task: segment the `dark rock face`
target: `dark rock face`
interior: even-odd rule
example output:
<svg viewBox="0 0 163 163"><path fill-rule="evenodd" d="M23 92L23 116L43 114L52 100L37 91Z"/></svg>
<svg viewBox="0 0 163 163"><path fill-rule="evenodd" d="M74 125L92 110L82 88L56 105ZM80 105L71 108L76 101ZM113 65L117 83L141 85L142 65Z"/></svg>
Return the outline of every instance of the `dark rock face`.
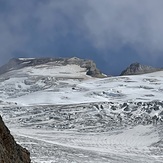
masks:
<svg viewBox="0 0 163 163"><path fill-rule="evenodd" d="M30 155L28 151L24 148L17 144L16 143L13 137L10 133L9 129L7 128L2 120L1 116L0 118L0 163L30 163Z"/></svg>
<svg viewBox="0 0 163 163"><path fill-rule="evenodd" d="M158 68L155 68L150 66L142 65L139 63L134 63L132 64L128 67L128 68L123 71L122 72L120 75L135 75L149 73L162 70L163 69Z"/></svg>
<svg viewBox="0 0 163 163"><path fill-rule="evenodd" d="M74 58L28 58L24 59L14 58L12 59L6 64L1 67L0 68L0 74L3 74L9 71L20 69L25 67L41 65L41 64L45 64L49 62L53 62L53 64L57 66L62 65L74 64L78 65L83 68L86 68L87 70L86 76L87 75L89 75L93 77L105 77L99 70L96 66L96 65L93 61L89 60L79 59L81 58L72 57Z"/></svg>

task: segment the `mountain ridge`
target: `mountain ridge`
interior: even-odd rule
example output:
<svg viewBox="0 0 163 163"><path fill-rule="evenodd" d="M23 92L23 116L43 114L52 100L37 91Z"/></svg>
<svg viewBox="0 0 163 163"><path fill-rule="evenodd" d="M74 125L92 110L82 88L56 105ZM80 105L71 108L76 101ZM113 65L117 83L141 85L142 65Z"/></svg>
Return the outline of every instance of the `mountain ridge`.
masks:
<svg viewBox="0 0 163 163"><path fill-rule="evenodd" d="M150 73L162 70L161 68L156 68L151 66L145 65L143 65L137 62L130 64L130 66L126 68L126 69L121 72L120 76L127 75L136 75Z"/></svg>
<svg viewBox="0 0 163 163"><path fill-rule="evenodd" d="M0 67L0 75L10 71L15 70L21 69L25 67L36 66L52 62L54 65L59 66L63 66L71 64L79 65L82 68L86 68L86 75L88 75L94 77L106 77L102 73L97 67L95 63L91 60L87 60L78 58L77 57L73 57L71 58L13 58L9 60L9 62L4 65Z"/></svg>
<svg viewBox="0 0 163 163"><path fill-rule="evenodd" d="M0 75L10 71L15 70L21 69L25 67L36 66L52 62L54 65L59 66L68 65L73 64L78 65L82 68L86 68L86 75L88 75L93 77L102 78L107 76L101 72L97 67L95 62L92 60L83 59L75 57L67 58L57 57L59 58L53 58L47 57L45 58L13 58L11 59L5 64L0 67ZM148 65L144 65L137 62L130 64L127 68L122 71L118 76L129 75L134 75L150 73L158 71L163 70L163 68L156 68Z"/></svg>

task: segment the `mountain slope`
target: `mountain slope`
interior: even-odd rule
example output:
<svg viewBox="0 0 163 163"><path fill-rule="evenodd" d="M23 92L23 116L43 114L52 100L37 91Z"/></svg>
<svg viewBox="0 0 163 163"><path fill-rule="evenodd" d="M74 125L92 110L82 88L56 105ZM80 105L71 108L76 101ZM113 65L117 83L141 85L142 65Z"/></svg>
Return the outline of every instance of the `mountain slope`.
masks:
<svg viewBox="0 0 163 163"><path fill-rule="evenodd" d="M48 62L40 61L43 63L32 65L27 65L21 68L10 70L0 76L0 105L1 107L0 112L5 122L18 142L29 150L31 154L32 161L38 163L60 162L64 163L69 162L74 162L109 163L107 162L117 163L121 162L130 163L146 162L151 163L162 163L163 159L162 155L163 149L162 135L163 131L162 123L163 119L163 103L162 99L163 85L163 71L155 72L141 75L119 76L115 77L97 78L86 75L88 69L77 64L77 58L72 58L65 64L58 62ZM18 59L25 64L32 59Z"/></svg>
<svg viewBox="0 0 163 163"><path fill-rule="evenodd" d="M1 67L0 68L0 74L3 74L10 71L15 70L19 70L25 67L29 67L33 66L35 67L47 64L51 64L51 66L60 66L73 65L77 65L82 68L86 70L86 74L91 76L94 77L104 77L102 73L97 69L96 65L93 61L89 60L80 59L75 57L71 58L15 58L11 59L8 63Z"/></svg>

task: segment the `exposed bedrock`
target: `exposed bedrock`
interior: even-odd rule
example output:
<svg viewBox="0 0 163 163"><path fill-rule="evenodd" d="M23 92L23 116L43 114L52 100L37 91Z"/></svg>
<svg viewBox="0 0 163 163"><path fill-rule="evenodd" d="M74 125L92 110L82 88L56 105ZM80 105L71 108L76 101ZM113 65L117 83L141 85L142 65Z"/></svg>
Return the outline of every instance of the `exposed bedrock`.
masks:
<svg viewBox="0 0 163 163"><path fill-rule="evenodd" d="M0 163L30 163L30 154L27 150L16 143L12 135L11 135L9 130L5 125L1 117L0 118Z"/></svg>

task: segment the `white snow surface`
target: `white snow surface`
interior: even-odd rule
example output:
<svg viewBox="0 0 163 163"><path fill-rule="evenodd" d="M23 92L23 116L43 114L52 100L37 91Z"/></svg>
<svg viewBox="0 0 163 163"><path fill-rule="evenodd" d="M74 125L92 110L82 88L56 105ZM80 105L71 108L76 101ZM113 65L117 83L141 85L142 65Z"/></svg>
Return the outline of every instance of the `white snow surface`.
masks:
<svg viewBox="0 0 163 163"><path fill-rule="evenodd" d="M0 112L4 120L19 144L27 148L31 154L32 163L52 163L56 162L67 163L78 163L82 162L89 163L117 163L121 162L128 163L159 163L163 162L163 143L161 144L163 137L162 133L163 129L161 120L157 124L153 124L152 116L157 115L161 115L163 112L162 98L163 100L163 71L156 72L142 75L110 77L99 79L85 75L87 70L77 65L68 65L54 66L52 61L43 65L22 68L18 70L14 70L0 76L0 99L1 107ZM122 122L118 119L120 114ZM20 60L28 60L20 57Z"/></svg>
<svg viewBox="0 0 163 163"><path fill-rule="evenodd" d="M133 128L129 128L125 130L121 133L111 133L113 132L107 133L97 133L95 134L91 133L80 134L82 133L68 132L61 132L37 130L29 130L29 131L18 129L14 130L13 134L17 134L17 135L33 139L36 139L51 144L57 145L62 147L63 148L73 148L78 151L79 150L83 150L88 152L94 152L98 154L107 155L118 155L114 158L118 160L113 162L119 162L119 158L117 157L123 158L125 159L120 161L123 162L130 162L131 160L134 162L138 162L135 160L138 160L144 162L158 162L162 160L162 158L156 158L156 156L151 154L149 146L153 143L159 140L158 135L154 132L151 131L154 130L152 126L144 126L140 125ZM126 157L130 157L127 159L126 161ZM92 162L94 162L93 159ZM100 162L100 157L99 160Z"/></svg>
<svg viewBox="0 0 163 163"><path fill-rule="evenodd" d="M24 61L36 59L34 58L17 58L20 60Z"/></svg>
<svg viewBox="0 0 163 163"><path fill-rule="evenodd" d="M51 79L52 77L56 78L60 77L61 78L66 78L55 82L58 87L53 85L46 89L28 94L15 98L9 97L6 101L15 102L25 105L51 104L67 104L78 103L108 101L120 102L135 101L145 101L158 100L162 100L163 94L163 71L158 72L144 75L130 76L112 77L101 79L97 79L88 77L84 74L84 70L80 69L77 65L73 66L69 65L67 66L59 67L55 67L55 71L52 71L52 69L40 68L26 68L17 74L21 74L26 73L36 76L40 76L40 70L46 77ZM2 84L7 84L11 85L11 83L17 83L17 78L12 78ZM22 89L26 89L27 85L24 85L24 78L22 82L18 79L21 86L22 84ZM81 78L86 78L88 79L81 82L78 82L71 79L79 79ZM40 79L40 83L36 83L38 86L43 87L42 85L46 86ZM59 89L58 91L54 90L57 88Z"/></svg>

